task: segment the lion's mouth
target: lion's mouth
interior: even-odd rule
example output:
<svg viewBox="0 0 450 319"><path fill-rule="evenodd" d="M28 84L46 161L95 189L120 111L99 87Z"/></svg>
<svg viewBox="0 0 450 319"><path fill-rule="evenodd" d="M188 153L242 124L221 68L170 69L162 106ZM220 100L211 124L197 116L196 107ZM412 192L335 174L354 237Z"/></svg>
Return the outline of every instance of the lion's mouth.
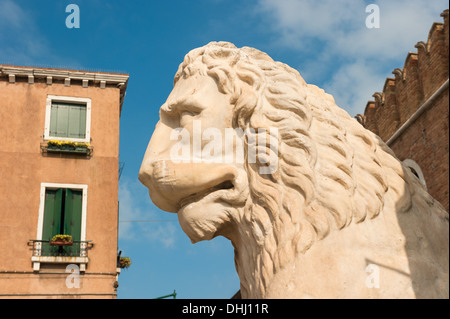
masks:
<svg viewBox="0 0 450 319"><path fill-rule="evenodd" d="M234 188L234 184L231 180L227 180L213 187L205 189L205 190L191 194L188 196L180 200L178 204L179 209L180 209L186 206L199 201L207 197L212 196L211 194L230 190Z"/></svg>

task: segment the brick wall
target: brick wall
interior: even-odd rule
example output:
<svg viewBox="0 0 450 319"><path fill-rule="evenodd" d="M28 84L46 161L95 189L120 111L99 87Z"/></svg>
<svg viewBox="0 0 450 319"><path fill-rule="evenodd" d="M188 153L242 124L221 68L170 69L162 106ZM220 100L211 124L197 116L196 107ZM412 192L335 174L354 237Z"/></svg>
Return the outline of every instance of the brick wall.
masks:
<svg viewBox="0 0 450 319"><path fill-rule="evenodd" d="M394 77L386 79L382 92L373 94L374 100L367 103L364 115L360 114L356 117L360 123L387 142L397 131L449 78L449 32L448 17L449 13L448 9L442 13L443 23L434 22L430 30L427 42L419 41L416 45L417 52L408 52L403 69L398 68L393 71ZM419 165L424 175L429 193L449 211L449 96L448 85L446 90L433 100L429 107L397 138L389 144L400 160L412 159Z"/></svg>
<svg viewBox="0 0 450 319"><path fill-rule="evenodd" d="M407 131L394 141L390 146L400 160L411 159L418 163L424 175L427 186L428 192L436 199L449 211L449 167L449 93L447 91L438 98L433 106L425 112L409 127Z"/></svg>

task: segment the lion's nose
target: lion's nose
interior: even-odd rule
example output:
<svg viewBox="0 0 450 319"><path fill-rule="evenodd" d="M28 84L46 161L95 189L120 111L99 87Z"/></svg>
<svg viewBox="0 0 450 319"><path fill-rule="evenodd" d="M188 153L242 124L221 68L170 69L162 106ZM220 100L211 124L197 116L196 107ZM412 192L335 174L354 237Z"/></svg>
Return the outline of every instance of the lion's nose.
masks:
<svg viewBox="0 0 450 319"><path fill-rule="evenodd" d="M143 163L139 173L139 179L144 185L148 187L152 201L160 208L166 211L176 212L182 199L229 181L234 181L237 175L236 168L230 165L214 163L175 163L170 160L164 159L154 159Z"/></svg>
<svg viewBox="0 0 450 319"><path fill-rule="evenodd" d="M175 213L177 211L176 202L175 203L166 196L167 194L162 193L160 188L155 180L154 171L154 162L145 162L145 160L141 167L138 176L140 182L148 188L150 197L154 204L161 209L167 212L171 212Z"/></svg>

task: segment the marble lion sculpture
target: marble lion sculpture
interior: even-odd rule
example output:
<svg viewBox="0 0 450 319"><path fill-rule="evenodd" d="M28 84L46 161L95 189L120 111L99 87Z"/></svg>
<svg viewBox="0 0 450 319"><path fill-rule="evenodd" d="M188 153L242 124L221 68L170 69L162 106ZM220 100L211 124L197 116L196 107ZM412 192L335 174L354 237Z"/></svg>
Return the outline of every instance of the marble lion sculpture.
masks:
<svg viewBox="0 0 450 319"><path fill-rule="evenodd" d="M149 188L150 196L155 205L167 212L177 213L180 225L193 243L222 235L230 240L235 250L235 261L242 298L449 298L449 216L447 211L425 191L419 180L396 157L380 138L364 128L354 119L336 105L332 96L315 86L306 84L299 72L256 49L247 47L239 48L228 42L212 42L188 53L176 73L173 90L160 110L160 118L147 148L139 174L140 181ZM201 133L214 127L217 145L236 153L238 142L244 142L244 160L202 160L195 151L185 153L182 160L174 158L174 146L204 150L212 139L195 133L195 123L201 124ZM275 148L269 147L270 138L258 144L257 161L249 161L250 135L238 132L258 132L262 128L277 128ZM275 153L277 168L262 174L261 169ZM227 127L235 131L232 141L224 138ZM184 131L187 135L183 142L172 134Z"/></svg>

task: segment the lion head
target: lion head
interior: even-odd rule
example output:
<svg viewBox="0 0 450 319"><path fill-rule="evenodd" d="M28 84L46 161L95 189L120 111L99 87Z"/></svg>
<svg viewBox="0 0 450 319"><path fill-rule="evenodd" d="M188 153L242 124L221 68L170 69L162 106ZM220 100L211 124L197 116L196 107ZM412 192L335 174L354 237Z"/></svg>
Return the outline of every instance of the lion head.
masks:
<svg viewBox="0 0 450 319"><path fill-rule="evenodd" d="M174 88L160 110L160 118L149 144L138 177L149 189L152 201L163 210L177 214L181 227L193 242L208 240L220 235L230 239L235 249L235 262L241 281L241 294L247 297L266 297L272 276L331 233L375 218L382 212L388 199L396 198L396 210L407 211L413 206L413 196L425 206L435 205L431 197L423 191L418 181L404 168L391 151L377 136L366 130L354 119L336 105L332 96L315 86L306 84L298 72L285 64L277 62L261 51L249 47L237 48L228 42L212 42L187 54L174 79ZM238 161L236 155L239 144L244 146L244 161ZM232 160L224 160L225 150L233 150ZM233 128L233 138L226 137L228 128ZM275 158L275 169L260 171L274 163ZM249 161L251 151L256 157L256 161ZM272 128L276 135L269 134Z"/></svg>

